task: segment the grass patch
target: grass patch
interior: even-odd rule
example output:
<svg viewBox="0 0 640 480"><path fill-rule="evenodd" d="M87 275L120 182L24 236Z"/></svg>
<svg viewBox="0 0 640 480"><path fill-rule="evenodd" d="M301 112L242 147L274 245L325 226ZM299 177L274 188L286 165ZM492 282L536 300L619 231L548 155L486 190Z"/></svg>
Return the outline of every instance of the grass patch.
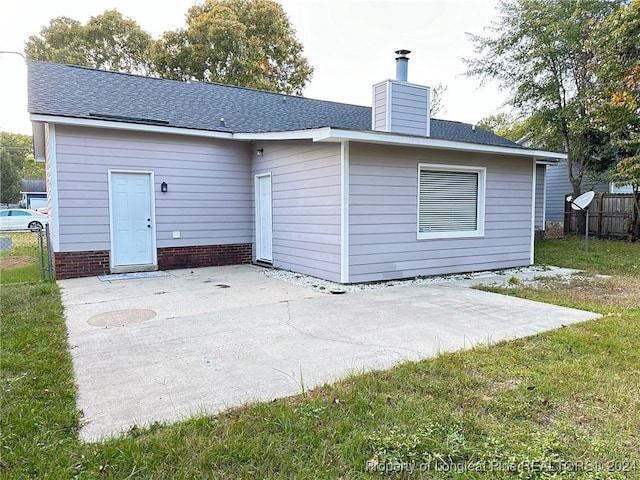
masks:
<svg viewBox="0 0 640 480"><path fill-rule="evenodd" d="M19 233L3 232L0 236L10 238L12 242L12 249L7 251L0 252L0 284L9 284L23 282L35 282L41 280L38 235L37 233Z"/></svg>
<svg viewBox="0 0 640 480"><path fill-rule="evenodd" d="M289 398L232 409L218 415L203 416L171 425L155 424L147 428L134 427L120 437L93 444L79 443L76 434L82 418L75 407L75 391L59 295L56 285L39 284L2 287L1 389L3 397L0 409L2 444L0 474L2 478L164 479L169 478L287 478L306 479L329 478L493 478L567 478L618 479L640 477L640 341L640 272L604 278L587 275L572 279L549 279L535 287L515 282L504 290L519 296L597 310L603 318L523 339L444 355L424 361L405 363L386 371L354 375L342 381ZM563 242L565 266L575 266L573 242ZM639 259L616 255L613 261L631 265ZM603 273L614 272L617 266L610 266Z"/></svg>
<svg viewBox="0 0 640 480"><path fill-rule="evenodd" d="M576 236L569 236L563 239L543 241L536 244L535 258L537 263L582 270L592 274L598 273L611 275L634 276L640 275L640 242L631 243L626 241L608 240L589 238L589 251L585 253L583 238Z"/></svg>
<svg viewBox="0 0 640 480"><path fill-rule="evenodd" d="M0 477L5 478L48 478L73 478L65 475L64 455L57 459L58 452L71 451L79 445L76 437L79 424L75 403L75 386L58 288L54 283L2 285L0 297L0 315L2 330L0 341L0 389L2 396L0 407L0 436L3 449L0 453ZM61 476L54 476L57 471Z"/></svg>

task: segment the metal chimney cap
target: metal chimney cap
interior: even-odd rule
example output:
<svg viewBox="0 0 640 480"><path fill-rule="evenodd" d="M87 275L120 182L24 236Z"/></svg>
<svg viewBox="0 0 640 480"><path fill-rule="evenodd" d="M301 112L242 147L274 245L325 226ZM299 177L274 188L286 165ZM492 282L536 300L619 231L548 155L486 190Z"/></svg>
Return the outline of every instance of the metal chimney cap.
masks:
<svg viewBox="0 0 640 480"><path fill-rule="evenodd" d="M408 65L409 59L407 56L411 51L402 49L395 52L398 56L396 58L396 81L407 82L408 74Z"/></svg>

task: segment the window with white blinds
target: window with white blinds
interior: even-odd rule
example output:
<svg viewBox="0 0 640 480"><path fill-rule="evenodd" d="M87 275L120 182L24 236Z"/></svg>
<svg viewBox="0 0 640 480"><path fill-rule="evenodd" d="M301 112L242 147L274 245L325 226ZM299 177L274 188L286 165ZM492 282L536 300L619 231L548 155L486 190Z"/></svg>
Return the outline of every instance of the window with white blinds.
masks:
<svg viewBox="0 0 640 480"><path fill-rule="evenodd" d="M423 164L419 166L418 217L418 239L472 236L481 236L484 232L484 204L485 172L484 168L450 166Z"/></svg>

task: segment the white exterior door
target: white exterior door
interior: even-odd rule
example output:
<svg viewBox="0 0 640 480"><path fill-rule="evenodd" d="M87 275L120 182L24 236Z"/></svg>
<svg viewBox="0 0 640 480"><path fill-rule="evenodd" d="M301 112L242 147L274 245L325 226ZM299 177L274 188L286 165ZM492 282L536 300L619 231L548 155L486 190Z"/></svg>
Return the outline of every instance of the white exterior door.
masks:
<svg viewBox="0 0 640 480"><path fill-rule="evenodd" d="M256 260L270 262L272 262L272 201L271 174L264 174L255 176L255 203L256 247Z"/></svg>
<svg viewBox="0 0 640 480"><path fill-rule="evenodd" d="M111 266L114 271L132 271L151 270L156 268L155 229L154 205L152 192L153 178L151 173L132 172L110 172L111 252Z"/></svg>

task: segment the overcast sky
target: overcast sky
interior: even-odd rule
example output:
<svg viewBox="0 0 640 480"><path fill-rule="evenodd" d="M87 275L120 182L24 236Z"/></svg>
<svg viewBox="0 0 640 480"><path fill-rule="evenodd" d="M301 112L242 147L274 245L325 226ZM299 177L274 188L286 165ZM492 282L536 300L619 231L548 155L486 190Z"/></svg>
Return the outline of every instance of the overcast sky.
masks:
<svg viewBox="0 0 640 480"><path fill-rule="evenodd" d="M444 119L474 123L484 117L504 110L505 95L494 84L481 87L478 79L465 77L464 58L472 58L475 52L465 32L480 34L495 16L496 0L280 0L305 49L304 53L316 71L304 92L305 97L371 106L371 85L380 81L395 77L394 50L411 49L408 80L413 83L432 86L441 83L448 87L443 99L444 111L437 116ZM162 2L142 0L0 0L0 50L23 51L26 39L36 33L54 17L67 16L84 23L92 16L113 8L136 21L156 39L162 32L184 26L185 15L189 7L201 1L194 0L173 0ZM26 68L20 56L0 54L0 129L12 132L31 133L26 106Z"/></svg>

